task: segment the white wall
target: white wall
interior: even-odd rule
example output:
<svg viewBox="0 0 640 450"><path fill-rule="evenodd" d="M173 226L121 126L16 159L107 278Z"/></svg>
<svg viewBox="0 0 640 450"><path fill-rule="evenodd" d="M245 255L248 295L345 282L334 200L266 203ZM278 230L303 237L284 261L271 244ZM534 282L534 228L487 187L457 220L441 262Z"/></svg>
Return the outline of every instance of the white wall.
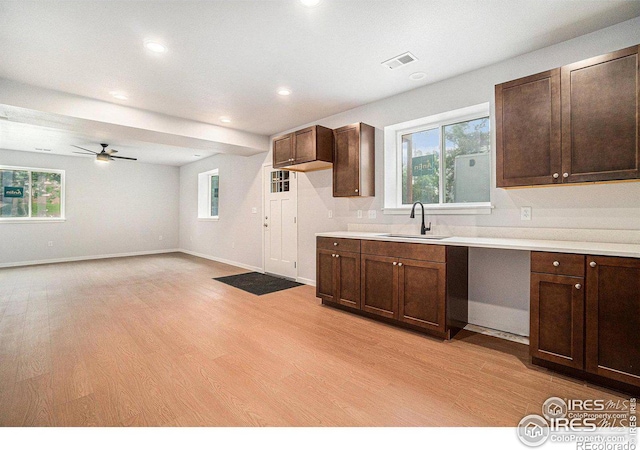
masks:
<svg viewBox="0 0 640 450"><path fill-rule="evenodd" d="M194 254L229 263L254 270L261 270L262 264L262 165L265 160L265 153L249 157L220 154L180 167L180 248ZM219 169L219 221L198 219L198 173ZM256 208L256 213L252 213L252 208Z"/></svg>
<svg viewBox="0 0 640 450"><path fill-rule="evenodd" d="M315 232L345 230L350 223L413 225L418 233L418 221L404 216L382 215L383 169L383 130L385 126L489 101L491 105L493 131L494 93L493 85L640 43L640 17L611 27L440 82L410 91L314 122L332 128L360 121L376 127L376 198L348 199L333 198L331 192L331 170L299 176L299 277L315 280ZM436 224L452 226L562 228L594 228L640 230L640 183L632 183L507 190L495 189L495 175L492 181L491 199L496 208L491 215L467 216L440 215L429 218ZM471 322L479 325L495 327L521 334L528 334L528 270L528 252L509 252L499 255L495 252L470 249L470 278ZM520 222L519 206L533 206L533 219L529 222ZM376 220L367 219L366 211L372 209L378 211ZM356 219L358 209L364 210L363 219ZM511 292L509 304L504 304L504 295ZM333 219L328 219L328 210L333 210Z"/></svg>
<svg viewBox="0 0 640 450"><path fill-rule="evenodd" d="M18 151L0 150L0 165L61 169L66 170L66 221L53 223L0 223L0 266L33 261L40 261L176 249L178 244L179 169L175 167L120 161L104 164L97 163L94 159ZM48 241L53 241L53 247L48 247Z"/></svg>

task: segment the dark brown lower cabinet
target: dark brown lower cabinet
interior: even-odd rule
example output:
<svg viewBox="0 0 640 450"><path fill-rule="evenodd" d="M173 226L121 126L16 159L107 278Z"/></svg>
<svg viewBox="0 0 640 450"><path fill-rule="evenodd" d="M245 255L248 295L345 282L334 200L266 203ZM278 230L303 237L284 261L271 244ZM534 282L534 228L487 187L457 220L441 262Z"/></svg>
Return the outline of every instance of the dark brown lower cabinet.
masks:
<svg viewBox="0 0 640 450"><path fill-rule="evenodd" d="M532 252L531 294L530 351L534 363L555 369L567 371L572 375L610 386L628 392L640 393L640 259L632 258L589 256L540 252Z"/></svg>
<svg viewBox="0 0 640 450"><path fill-rule="evenodd" d="M387 256L371 255L361 255L361 301L362 309L367 312L389 318L397 318L398 279L397 266L397 258Z"/></svg>
<svg viewBox="0 0 640 450"><path fill-rule="evenodd" d="M316 295L324 301L335 303L354 308L360 309L360 254L351 252L337 252L333 250L317 249L317 272Z"/></svg>
<svg viewBox="0 0 640 450"><path fill-rule="evenodd" d="M400 321L423 328L445 333L446 317L445 305L446 293L446 263L401 259L398 263L398 317Z"/></svg>
<svg viewBox="0 0 640 450"><path fill-rule="evenodd" d="M583 369L584 359L584 287L584 279L580 277L535 273L531 273L530 352L532 356L558 364L579 369Z"/></svg>
<svg viewBox="0 0 640 450"><path fill-rule="evenodd" d="M591 373L640 387L640 259L630 258L587 256L586 331L586 370Z"/></svg>

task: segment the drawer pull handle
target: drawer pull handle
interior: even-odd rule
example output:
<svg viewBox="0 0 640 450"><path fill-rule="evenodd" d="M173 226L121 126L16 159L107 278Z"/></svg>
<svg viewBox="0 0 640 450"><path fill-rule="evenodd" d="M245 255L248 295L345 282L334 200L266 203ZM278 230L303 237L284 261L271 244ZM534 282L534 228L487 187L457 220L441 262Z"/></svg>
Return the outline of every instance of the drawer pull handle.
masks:
<svg viewBox="0 0 640 450"><path fill-rule="evenodd" d="M576 284L575 287L576 289L580 290L582 286L580 285L582 284Z"/></svg>
<svg viewBox="0 0 640 450"><path fill-rule="evenodd" d="M591 261L593 262L590 262L590 267L594 268L597 265L595 261Z"/></svg>
<svg viewBox="0 0 640 450"><path fill-rule="evenodd" d="M558 261L554 261L553 264L554 267L558 267L560 264Z"/></svg>
<svg viewBox="0 0 640 450"><path fill-rule="evenodd" d="M559 178L559 174L558 173L554 173L553 176L554 179L558 179Z"/></svg>
<svg viewBox="0 0 640 450"><path fill-rule="evenodd" d="M398 263L394 261L393 264L394 266L398 264Z"/></svg>
<svg viewBox="0 0 640 450"><path fill-rule="evenodd" d="M334 257L337 255L333 254L330 256Z"/></svg>
<svg viewBox="0 0 640 450"><path fill-rule="evenodd" d="M403 263L398 263L399 266L403 266Z"/></svg>
<svg viewBox="0 0 640 450"><path fill-rule="evenodd" d="M338 254L336 254L335 257L338 258L341 256Z"/></svg>
<svg viewBox="0 0 640 450"><path fill-rule="evenodd" d="M569 174L565 172L564 174L563 172L563 177L566 178L570 177L569 176Z"/></svg>
<svg viewBox="0 0 640 450"><path fill-rule="evenodd" d="M333 243L334 246L338 246L338 243L336 242Z"/></svg>

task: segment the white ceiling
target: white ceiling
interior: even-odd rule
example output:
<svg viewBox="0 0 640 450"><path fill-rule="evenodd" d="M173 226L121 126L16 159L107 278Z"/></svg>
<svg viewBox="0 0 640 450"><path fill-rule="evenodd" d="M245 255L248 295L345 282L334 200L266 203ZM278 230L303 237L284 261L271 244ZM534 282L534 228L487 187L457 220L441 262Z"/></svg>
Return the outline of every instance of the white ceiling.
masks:
<svg viewBox="0 0 640 450"><path fill-rule="evenodd" d="M123 1L0 1L0 77L42 87L117 103L108 92L115 90L125 91L130 98L125 105L222 126L219 116L230 116L234 121L227 126L260 134L272 134L442 79L600 29L640 15L640 1L599 1L467 0L324 0L315 8L306 8L297 0L153 2ZM419 61L393 71L381 66L381 62L409 50ZM169 48L164 55L151 54L142 46L145 39L159 40ZM423 70L428 76L421 81L409 81L409 74ZM285 99L276 94L279 86L289 87L294 93Z"/></svg>

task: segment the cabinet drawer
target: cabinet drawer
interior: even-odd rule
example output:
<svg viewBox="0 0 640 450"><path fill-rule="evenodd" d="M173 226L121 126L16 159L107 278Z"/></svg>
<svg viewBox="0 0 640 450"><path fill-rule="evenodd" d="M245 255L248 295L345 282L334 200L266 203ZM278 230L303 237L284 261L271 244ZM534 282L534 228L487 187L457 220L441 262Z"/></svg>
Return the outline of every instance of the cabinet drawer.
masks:
<svg viewBox="0 0 640 450"><path fill-rule="evenodd" d="M425 244L418 244L397 242L375 241L363 240L361 245L363 254L377 255L401 258L439 262L446 262L446 247L441 245Z"/></svg>
<svg viewBox="0 0 640 450"><path fill-rule="evenodd" d="M580 277L584 277L585 265L585 255L559 253L539 252L531 252L531 272Z"/></svg>
<svg viewBox="0 0 640 450"><path fill-rule="evenodd" d="M317 248L320 249L341 251L354 252L359 253L361 247L360 240L339 238L319 237L317 239Z"/></svg>

